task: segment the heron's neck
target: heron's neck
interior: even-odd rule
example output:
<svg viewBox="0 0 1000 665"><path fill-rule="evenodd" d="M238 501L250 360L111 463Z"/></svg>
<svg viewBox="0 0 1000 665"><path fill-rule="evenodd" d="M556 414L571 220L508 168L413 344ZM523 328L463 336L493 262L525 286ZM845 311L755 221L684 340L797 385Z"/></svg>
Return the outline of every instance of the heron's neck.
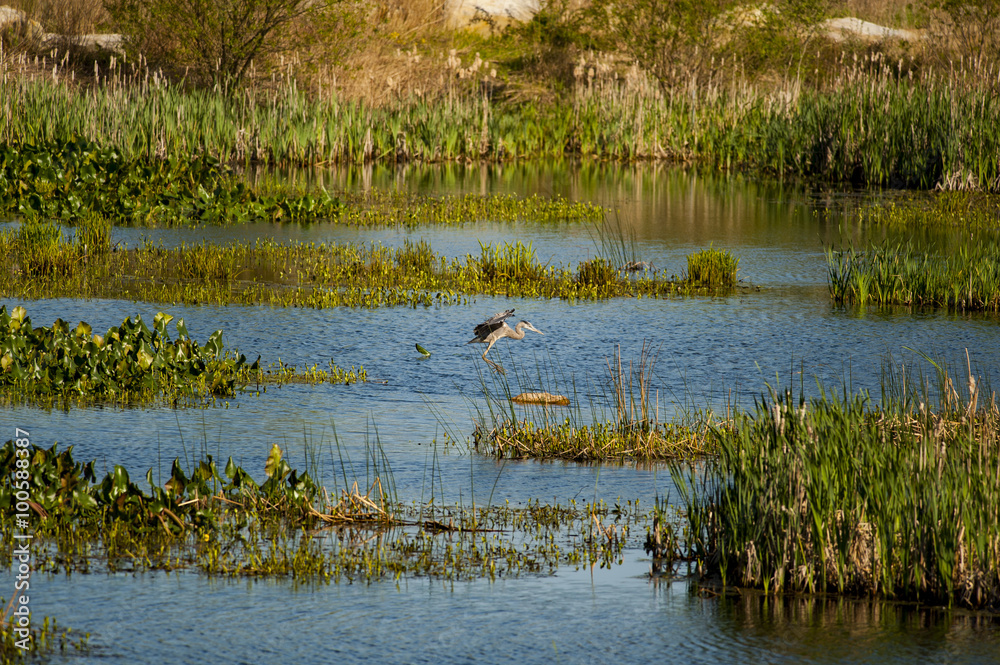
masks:
<svg viewBox="0 0 1000 665"><path fill-rule="evenodd" d="M525 335L525 331L523 327L525 322L519 322L514 329L510 336L515 339L523 339Z"/></svg>

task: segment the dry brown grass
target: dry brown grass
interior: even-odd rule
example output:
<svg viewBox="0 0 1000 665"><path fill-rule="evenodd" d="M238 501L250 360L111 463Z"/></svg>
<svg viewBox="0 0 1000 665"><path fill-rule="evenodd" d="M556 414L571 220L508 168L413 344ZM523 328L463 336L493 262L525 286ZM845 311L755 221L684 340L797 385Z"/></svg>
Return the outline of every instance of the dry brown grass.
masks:
<svg viewBox="0 0 1000 665"><path fill-rule="evenodd" d="M6 0L5 4L22 11L30 18L39 22L46 32L69 36L76 36L95 33L105 28L109 19L102 3L91 0Z"/></svg>

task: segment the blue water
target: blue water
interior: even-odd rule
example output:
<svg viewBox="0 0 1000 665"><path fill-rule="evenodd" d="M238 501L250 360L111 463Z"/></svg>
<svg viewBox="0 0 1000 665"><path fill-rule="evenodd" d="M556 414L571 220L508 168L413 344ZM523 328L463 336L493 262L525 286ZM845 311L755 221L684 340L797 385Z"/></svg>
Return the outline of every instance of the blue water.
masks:
<svg viewBox="0 0 1000 665"><path fill-rule="evenodd" d="M748 406L770 384L814 395L822 386L878 392L883 364L889 358L916 373L933 371L923 354L964 372L967 350L973 369L992 385L999 385L1000 330L993 315L840 309L829 302L823 248L848 233L840 210L858 197L660 169L585 166L575 169L461 169L326 175L328 186L397 186L438 193L471 191L557 194L613 206L635 240L629 249L658 268L680 274L687 254L710 244L738 255L745 288L731 296L574 302L480 296L463 305L423 308L311 310L136 303L120 300L0 300L8 308L22 303L36 325L85 320L98 332L140 313L149 322L159 310L183 319L196 340L222 328L226 345L254 359L309 365L365 366L370 382L347 386L285 386L209 408L73 408L66 412L17 407L0 409L0 433L26 428L35 444L73 446L77 460L97 459L100 472L122 463L137 480L150 468L161 479L174 459L232 458L260 478L270 446L280 444L294 468L311 464L328 487L344 479L370 480L372 451L384 452L399 500L452 504L638 500L649 509L657 497L673 496L669 473L659 466L494 460L467 450L467 438L490 407L484 392L502 394L502 379L486 371L479 346L465 346L476 323L509 306L545 333L499 343L490 354L504 364L512 391L546 390L571 396L571 407L525 412L532 418L592 420L613 414L608 366L619 352L623 363L638 362L644 344L656 358L650 394L662 420L696 409ZM64 657L107 662L405 662L648 662L983 663L1000 661L1000 630L984 615L928 613L903 606L695 595L684 580L650 582L645 554L633 542L621 567L592 571L560 570L555 576L448 584L430 580L299 586L287 581L227 581L192 574L82 575L33 579L32 611L92 635L89 655ZM494 224L487 221L462 227L403 230L348 229L329 224L184 230L116 230L117 239L129 245L145 237L164 244L272 237L280 240L378 242L389 245L426 238L436 252L456 256L479 252L480 242L529 242L542 259L568 266L595 255L600 237L587 225ZM425 359L413 348L418 342L433 354Z"/></svg>

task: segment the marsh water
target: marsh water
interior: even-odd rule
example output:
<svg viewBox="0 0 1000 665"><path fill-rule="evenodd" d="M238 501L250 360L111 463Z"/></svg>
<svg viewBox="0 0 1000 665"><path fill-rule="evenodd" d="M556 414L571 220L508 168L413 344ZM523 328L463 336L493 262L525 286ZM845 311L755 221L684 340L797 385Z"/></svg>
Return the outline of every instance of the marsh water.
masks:
<svg viewBox="0 0 1000 665"><path fill-rule="evenodd" d="M931 378L934 370L927 358L963 373L967 363L992 386L1000 385L1000 322L995 316L934 311L848 309L830 303L824 248L860 236L849 212L869 199L890 194L829 191L651 166L564 164L493 167L437 167L291 174L333 189L398 188L433 194L469 192L556 195L610 207L628 252L668 273L682 274L687 254L711 246L738 255L741 287L733 296L579 302L482 296L442 307L326 310L174 305L121 301L43 300L23 302L35 325L84 320L100 331L139 313L149 322L158 310L183 318L196 340L222 328L227 347L300 366L365 366L370 381L348 386L287 385L211 408L74 408L66 412L20 407L0 411L4 429L27 428L34 444L72 446L77 460L97 459L99 469L122 463L134 477L166 475L174 458L229 457L260 476L271 445L282 445L293 467L314 469L328 485L344 477L367 481L372 450L383 453L399 500L445 504L637 500L644 509L673 493L668 471L655 465L500 462L467 449L466 441L488 405L483 392L543 390L570 395L572 406L551 416L585 422L612 415L608 363L638 361L644 345L655 354L651 391L663 421L692 409L746 407L770 385L816 395L820 389L870 390L877 399L886 363ZM195 573L83 574L32 579L32 612L91 635L89 653L60 655L57 659L111 662L546 662L1000 663L1000 621L994 616L904 605L819 598L773 599L750 593L721 596L698 594L687 579L649 579L650 564L636 535L620 564L608 569L560 569L553 575L448 583L428 579L323 585L211 579ZM608 237L586 224L478 224L402 229L341 228L335 225L264 225L176 230L116 230L116 240L129 245L146 238L166 244L272 237L280 240L378 242L389 246L425 238L439 255L479 254L481 243L529 242L540 260L570 267L597 254ZM482 347L464 345L481 319L510 307L546 334L500 344L492 351L508 370L505 378L490 375L479 358ZM419 343L432 353L426 359L413 348Z"/></svg>

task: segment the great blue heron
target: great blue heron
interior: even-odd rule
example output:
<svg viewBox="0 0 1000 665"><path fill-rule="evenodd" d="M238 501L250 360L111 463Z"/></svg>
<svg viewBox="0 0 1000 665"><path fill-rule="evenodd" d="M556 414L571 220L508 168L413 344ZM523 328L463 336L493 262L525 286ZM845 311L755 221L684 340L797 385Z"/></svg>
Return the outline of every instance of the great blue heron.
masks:
<svg viewBox="0 0 1000 665"><path fill-rule="evenodd" d="M488 345L482 356L483 360L496 371L503 373L503 369L498 365L486 357L488 352L499 339L506 337L518 340L523 339L525 335L525 330L530 330L540 334L544 334L530 323L522 320L513 329L504 321L513 315L515 309L510 309L496 314L474 328L475 337L466 344L483 343Z"/></svg>

